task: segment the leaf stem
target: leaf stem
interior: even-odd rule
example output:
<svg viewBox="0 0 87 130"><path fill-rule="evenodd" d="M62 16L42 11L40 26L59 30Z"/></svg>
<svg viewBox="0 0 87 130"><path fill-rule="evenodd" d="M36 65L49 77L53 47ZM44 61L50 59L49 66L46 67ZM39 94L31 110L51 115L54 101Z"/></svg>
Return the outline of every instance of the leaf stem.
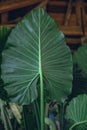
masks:
<svg viewBox="0 0 87 130"><path fill-rule="evenodd" d="M41 19L40 8L39 10L39 67L40 81L40 112L41 116L40 114L41 125L41 129L39 130L44 130L44 94L43 81L42 67L41 54L42 54L41 50L42 52L41 47L41 30L40 29Z"/></svg>
<svg viewBox="0 0 87 130"><path fill-rule="evenodd" d="M41 86L40 93L40 97L41 95L40 99L40 103L41 115L41 130L44 130L44 97L43 84L42 75L39 77L41 77L40 82L40 88Z"/></svg>
<svg viewBox="0 0 87 130"><path fill-rule="evenodd" d="M35 113L37 124L38 130L40 130L40 121L39 118L40 120L39 115L37 105L37 101L34 101L33 104Z"/></svg>
<svg viewBox="0 0 87 130"><path fill-rule="evenodd" d="M73 130L73 128L79 125L87 123L87 120L86 120L84 121L83 121L76 123L75 124L71 126L69 130Z"/></svg>
<svg viewBox="0 0 87 130"><path fill-rule="evenodd" d="M27 130L27 126L26 115L26 106L23 106L23 119L24 125L24 129Z"/></svg>
<svg viewBox="0 0 87 130"><path fill-rule="evenodd" d="M63 124L64 126L63 120L64 108L64 104L62 102L60 105L60 126L61 130L63 130Z"/></svg>

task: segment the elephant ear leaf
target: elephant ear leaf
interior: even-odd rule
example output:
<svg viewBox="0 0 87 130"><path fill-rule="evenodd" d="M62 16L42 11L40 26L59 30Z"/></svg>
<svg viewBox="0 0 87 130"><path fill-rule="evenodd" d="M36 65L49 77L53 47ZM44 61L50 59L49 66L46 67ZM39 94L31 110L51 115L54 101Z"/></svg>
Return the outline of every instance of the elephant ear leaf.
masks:
<svg viewBox="0 0 87 130"><path fill-rule="evenodd" d="M44 89L45 88L48 90L49 94L52 99L55 99L60 102L65 100L68 94L70 93L72 85L72 60L71 53L65 42L65 39L63 33L58 29L57 25L54 21L43 9L39 8L30 12L27 16L25 16L23 20L17 24L17 25L12 31L9 37L2 55L3 55L2 70L2 77L4 81L5 87L11 100L14 102L17 102L22 105L31 103L32 102L36 99L38 95L37 90L37 81L40 80L40 89Z"/></svg>
<svg viewBox="0 0 87 130"><path fill-rule="evenodd" d="M70 121L70 126L69 130L87 130L87 95L86 94L82 94L72 100L71 101L69 104L68 108L67 106L66 115L66 119Z"/></svg>

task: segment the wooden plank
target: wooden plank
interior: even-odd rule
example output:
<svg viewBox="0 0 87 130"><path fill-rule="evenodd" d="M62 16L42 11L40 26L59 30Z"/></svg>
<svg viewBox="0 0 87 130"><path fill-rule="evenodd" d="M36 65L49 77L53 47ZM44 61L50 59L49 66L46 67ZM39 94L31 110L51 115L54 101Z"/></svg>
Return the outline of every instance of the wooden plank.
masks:
<svg viewBox="0 0 87 130"><path fill-rule="evenodd" d="M79 38L68 38L67 36L66 40L67 44L76 44L81 43L81 39Z"/></svg>
<svg viewBox="0 0 87 130"><path fill-rule="evenodd" d="M69 25L71 15L72 9L72 0L69 0L67 10L65 17L65 21L64 25L66 26Z"/></svg>
<svg viewBox="0 0 87 130"><path fill-rule="evenodd" d="M36 8L40 8L39 7L44 9L45 11L49 0L45 0L39 4Z"/></svg>
<svg viewBox="0 0 87 130"><path fill-rule="evenodd" d="M25 7L35 4L42 1L43 0L19 0L21 1L12 2L8 2L4 3L6 2L0 3L0 13L6 12L12 10Z"/></svg>
<svg viewBox="0 0 87 130"><path fill-rule="evenodd" d="M80 36L84 35L83 34L82 30L80 26L59 26L60 30L66 35L71 35L74 36L72 35L77 36L79 35Z"/></svg>
<svg viewBox="0 0 87 130"><path fill-rule="evenodd" d="M48 4L51 6L67 6L68 2L66 1L54 1L50 0Z"/></svg>
<svg viewBox="0 0 87 130"><path fill-rule="evenodd" d="M67 6L68 2L66 1L58 1L52 0L54 1L50 0L48 4L50 5L48 6ZM85 2L83 3L84 7L87 7L87 3ZM72 6L77 6L75 1L74 3L73 1Z"/></svg>
<svg viewBox="0 0 87 130"><path fill-rule="evenodd" d="M86 37L87 35L87 26L84 27L85 35Z"/></svg>
<svg viewBox="0 0 87 130"><path fill-rule="evenodd" d="M1 16L1 24L6 24L8 21L8 13L2 13Z"/></svg>
<svg viewBox="0 0 87 130"><path fill-rule="evenodd" d="M15 19L8 22L8 24L12 24L17 23L23 18L21 17L19 17Z"/></svg>
<svg viewBox="0 0 87 130"><path fill-rule="evenodd" d="M76 0L76 6L77 4L76 9L77 21L77 25L82 26L82 24L81 17L82 19L81 14L82 2L84 0L78 0L80 1Z"/></svg>
<svg viewBox="0 0 87 130"><path fill-rule="evenodd" d="M64 24L65 20L65 14L63 13L49 13L50 16L54 19L55 19L55 21L61 25ZM72 16L70 20L70 25L76 25L76 14L72 14ZM87 16L86 17L87 19Z"/></svg>

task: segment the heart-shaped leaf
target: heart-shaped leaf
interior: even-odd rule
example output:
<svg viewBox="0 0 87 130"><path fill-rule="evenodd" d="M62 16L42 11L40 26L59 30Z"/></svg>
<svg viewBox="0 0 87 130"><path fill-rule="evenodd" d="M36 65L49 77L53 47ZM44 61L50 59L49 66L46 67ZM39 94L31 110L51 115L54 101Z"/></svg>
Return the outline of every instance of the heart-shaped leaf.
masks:
<svg viewBox="0 0 87 130"><path fill-rule="evenodd" d="M36 89L38 79L40 79L40 89L41 89L40 93L43 93L43 87L45 88L46 87L49 92L51 98L56 100L60 102L65 100L68 94L70 93L72 85L72 62L71 53L65 42L65 39L63 33L58 29L57 25L54 21L44 10L39 8L39 9L32 11L20 22L17 25L12 31L9 37L5 48L3 52L2 73L2 77L4 81L5 85L5 89L7 90L9 96L12 101L17 102L22 105L31 103L33 101L37 98L38 93L37 92L37 87Z"/></svg>

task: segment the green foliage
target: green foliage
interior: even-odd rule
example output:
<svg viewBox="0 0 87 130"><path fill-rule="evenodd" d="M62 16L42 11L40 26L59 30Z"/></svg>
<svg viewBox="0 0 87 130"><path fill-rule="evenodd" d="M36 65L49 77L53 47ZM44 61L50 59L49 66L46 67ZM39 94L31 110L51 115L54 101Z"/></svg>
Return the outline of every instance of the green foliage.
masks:
<svg viewBox="0 0 87 130"><path fill-rule="evenodd" d="M2 120L3 121L5 130L12 130L11 119L10 121L9 114L6 107L5 106L5 102L4 101L0 99L0 108L1 112Z"/></svg>
<svg viewBox="0 0 87 130"><path fill-rule="evenodd" d="M4 48L5 44L10 33L12 29L12 27L1 26L0 29L0 54Z"/></svg>
<svg viewBox="0 0 87 130"><path fill-rule="evenodd" d="M76 96L80 94L87 94L87 77L86 73L87 69L87 60L86 59L87 55L87 51L86 53L87 49L87 44L86 43L84 44L80 47L79 47L77 51L74 52L73 57L73 85L72 92L69 97L69 100Z"/></svg>
<svg viewBox="0 0 87 130"><path fill-rule="evenodd" d="M40 89L41 89L40 93L43 93L43 87L45 87L46 87L50 94L51 98L51 99L55 99L59 102L64 101L69 93L70 93L72 85L72 62L71 53L68 47L66 46L65 41L64 35L59 30L56 24L52 18L42 9L38 9L33 11L29 14L20 22L17 25L12 31L8 39L4 50L2 54L3 55L2 68L2 76L5 84L5 88L7 91L9 96L12 101L17 102L22 105L31 103L32 102L36 99L38 94L37 91L36 85L39 78L40 78ZM45 79L45 86L44 85L43 79Z"/></svg>
<svg viewBox="0 0 87 130"><path fill-rule="evenodd" d="M80 68L82 69L86 76L87 78L87 44L86 43L82 45L75 53L73 59L74 57L74 63L77 63Z"/></svg>
<svg viewBox="0 0 87 130"><path fill-rule="evenodd" d="M24 17L24 19L20 22L18 23L11 33L10 32L11 30L5 27L3 27L3 31L1 31L0 42L1 48L0 52L2 52L2 63L1 67L2 71L2 77L3 81L1 85L3 86L3 82L4 80L4 87L6 91L8 94L9 98L12 102L16 102L22 105L24 105L23 108L24 126L26 130L31 129L40 130L44 130L44 126L45 120L48 125L52 124L54 130L55 128L56 130L54 123L51 122L48 118L44 118L44 103L48 100L55 100L60 103L62 102L63 103L71 91L72 83L72 58L70 50L66 45L65 37L64 36L62 32L58 29L57 25L51 17L42 9L36 9L38 10L33 10L31 13ZM12 109L15 116L15 118L18 113L18 118L16 119L20 122L21 116L19 110L15 104L15 106L11 104ZM34 116L31 111L32 110L26 112L29 103L31 106L31 103L33 103L34 109ZM40 98L38 103L34 103L34 101L38 98ZM16 113L14 113L14 107L16 107ZM31 119L32 117L32 120L36 122L32 122ZM38 105L40 102L40 106ZM37 122L37 126L35 123ZM29 120L30 124L28 122ZM28 113L29 115L26 114Z"/></svg>
<svg viewBox="0 0 87 130"><path fill-rule="evenodd" d="M71 99L76 96L80 94L87 94L87 76L86 78L85 74L81 68L79 68L78 64L74 64L73 71L73 85L72 92L69 97L69 99Z"/></svg>
<svg viewBox="0 0 87 130"><path fill-rule="evenodd" d="M5 44L10 33L12 29L12 27L10 28L5 26L1 26L0 29L0 65L1 65L2 59L1 53L4 48ZM1 67L0 68L0 98L4 99L5 101L7 98L7 94L5 90L3 88L4 84L3 86L3 82L1 78Z"/></svg>
<svg viewBox="0 0 87 130"><path fill-rule="evenodd" d="M66 119L70 122L70 126L69 130L87 130L87 95L83 94L81 95L80 95L72 100L71 101L69 104L69 106L67 106L66 113Z"/></svg>

